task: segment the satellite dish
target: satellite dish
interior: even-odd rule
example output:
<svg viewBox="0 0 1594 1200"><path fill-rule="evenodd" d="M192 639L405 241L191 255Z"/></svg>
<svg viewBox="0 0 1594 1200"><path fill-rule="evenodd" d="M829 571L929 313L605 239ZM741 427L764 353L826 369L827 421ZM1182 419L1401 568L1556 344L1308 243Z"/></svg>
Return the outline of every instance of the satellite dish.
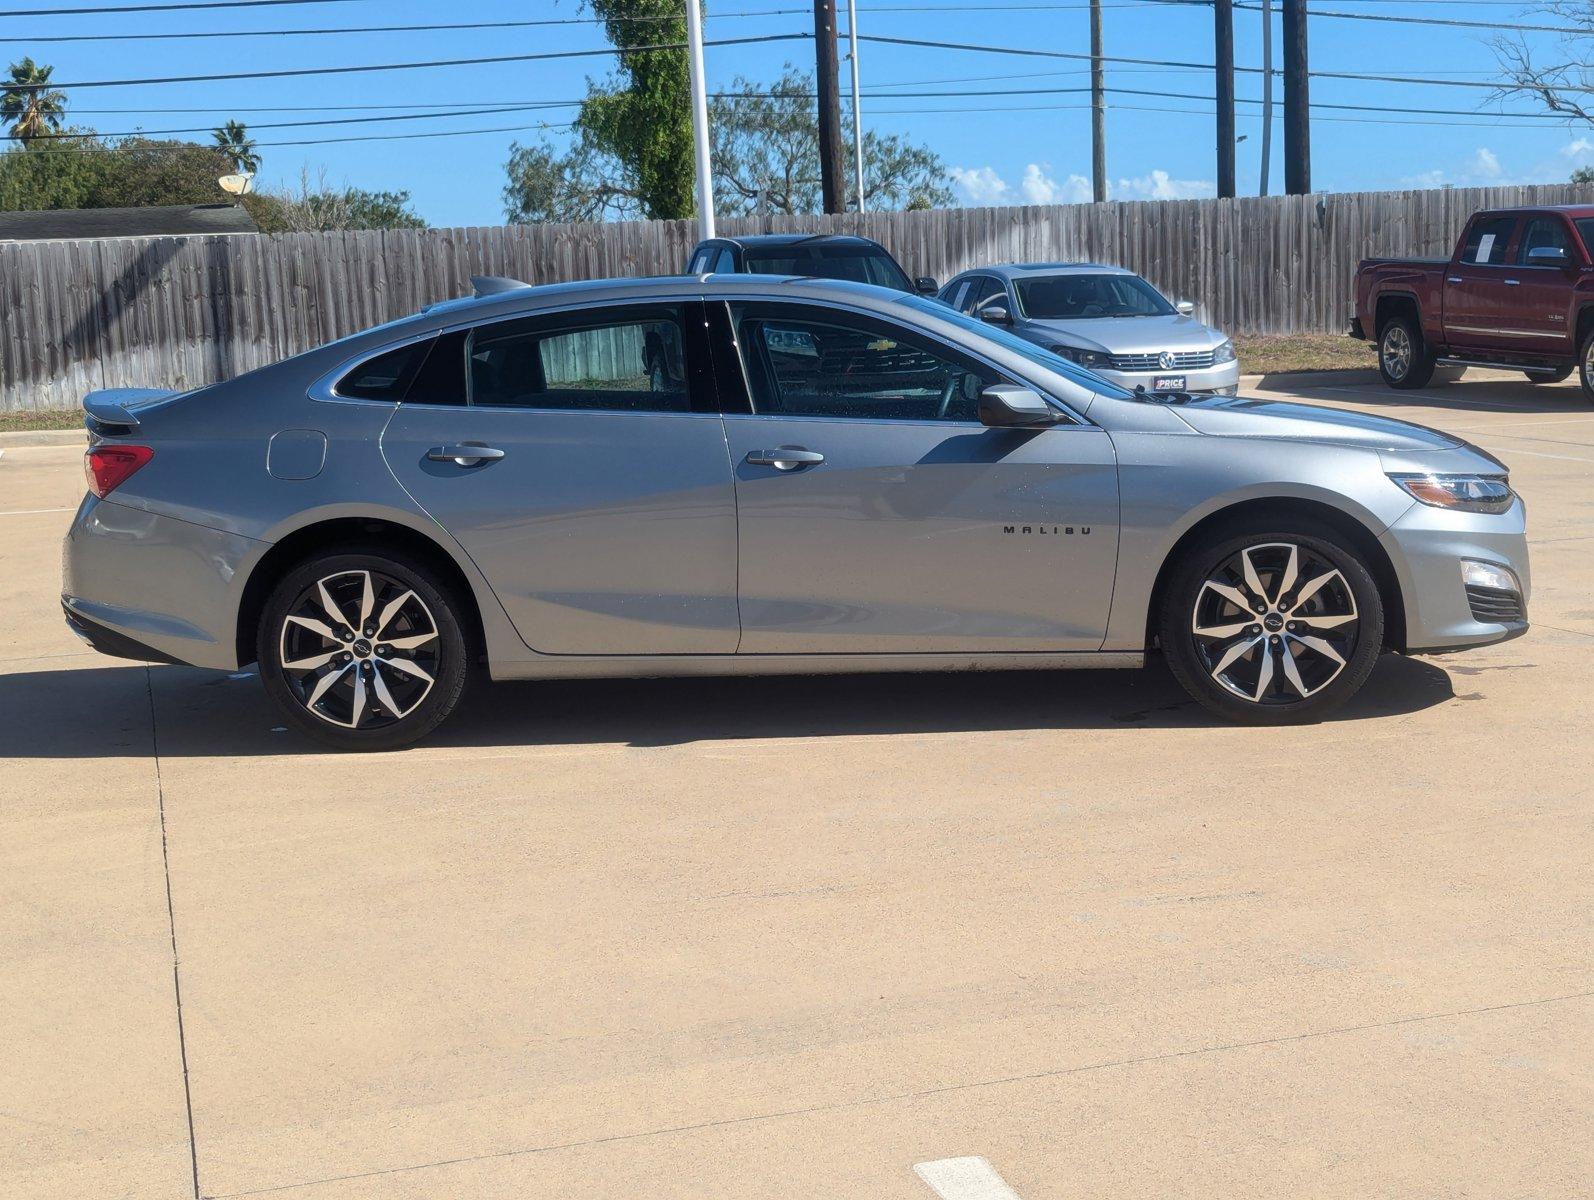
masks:
<svg viewBox="0 0 1594 1200"><path fill-rule="evenodd" d="M218 178L218 182L221 188L226 192L233 195L244 195L251 192L254 177L253 173L228 174Z"/></svg>

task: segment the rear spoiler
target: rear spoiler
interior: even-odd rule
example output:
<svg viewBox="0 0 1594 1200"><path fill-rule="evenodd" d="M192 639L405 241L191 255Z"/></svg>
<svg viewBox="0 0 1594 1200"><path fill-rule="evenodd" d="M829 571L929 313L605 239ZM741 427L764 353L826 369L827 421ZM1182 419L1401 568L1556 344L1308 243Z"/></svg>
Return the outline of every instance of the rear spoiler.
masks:
<svg viewBox="0 0 1594 1200"><path fill-rule="evenodd" d="M167 389L122 388L98 390L88 393L81 404L85 413L85 426L93 434L116 436L130 433L138 427L139 421L132 408L156 399L178 395L176 391Z"/></svg>

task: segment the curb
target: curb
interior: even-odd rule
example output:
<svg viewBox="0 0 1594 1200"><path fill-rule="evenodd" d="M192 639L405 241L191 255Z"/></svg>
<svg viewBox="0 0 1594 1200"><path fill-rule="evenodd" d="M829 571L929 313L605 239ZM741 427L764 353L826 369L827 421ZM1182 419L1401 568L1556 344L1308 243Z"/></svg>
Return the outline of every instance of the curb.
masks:
<svg viewBox="0 0 1594 1200"><path fill-rule="evenodd" d="M85 429L21 431L12 431L0 432L0 448L52 446L81 446L86 444L87 436Z"/></svg>
<svg viewBox="0 0 1594 1200"><path fill-rule="evenodd" d="M1365 385L1379 383L1381 378L1376 368L1349 368L1242 375L1240 381L1241 389L1263 388L1268 390L1301 388Z"/></svg>

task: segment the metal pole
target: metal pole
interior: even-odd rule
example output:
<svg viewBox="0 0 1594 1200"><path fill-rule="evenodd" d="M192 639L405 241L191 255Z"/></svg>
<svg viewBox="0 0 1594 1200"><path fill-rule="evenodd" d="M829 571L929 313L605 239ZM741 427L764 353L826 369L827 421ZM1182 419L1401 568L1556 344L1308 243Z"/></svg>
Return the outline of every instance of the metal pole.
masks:
<svg viewBox="0 0 1594 1200"><path fill-rule="evenodd" d="M866 198L863 161L863 138L861 120L856 0L848 0L849 34L849 53L851 76L856 195L858 213L866 212Z"/></svg>
<svg viewBox="0 0 1594 1200"><path fill-rule="evenodd" d="M1307 28L1308 14L1304 0L1284 0L1283 19L1283 36L1285 60L1285 157L1286 193L1306 194L1311 192L1308 42Z"/></svg>
<svg viewBox="0 0 1594 1200"><path fill-rule="evenodd" d="M686 0L690 87L692 95L692 115L696 164L696 185L700 240L715 238L715 225L710 138L704 77L702 22L699 0Z"/></svg>
<svg viewBox="0 0 1594 1200"><path fill-rule="evenodd" d="M1234 88L1233 0L1214 0L1215 26L1214 37L1216 80L1217 193L1219 197L1233 197L1236 193L1235 164L1235 111Z"/></svg>
<svg viewBox="0 0 1594 1200"><path fill-rule="evenodd" d="M839 65L836 40L835 0L815 0L814 8L818 105L818 131L823 209L828 215L845 212L844 164L840 117Z"/></svg>
<svg viewBox="0 0 1594 1200"><path fill-rule="evenodd" d="M1262 68L1263 92L1259 196L1268 196L1270 181L1270 157L1273 125L1272 58L1272 0L1261 0L1262 24Z"/></svg>
<svg viewBox="0 0 1594 1200"><path fill-rule="evenodd" d="M1105 123L1105 92L1101 0L1091 0L1090 19L1092 117L1092 160L1093 200L1098 203L1107 200L1106 140Z"/></svg>

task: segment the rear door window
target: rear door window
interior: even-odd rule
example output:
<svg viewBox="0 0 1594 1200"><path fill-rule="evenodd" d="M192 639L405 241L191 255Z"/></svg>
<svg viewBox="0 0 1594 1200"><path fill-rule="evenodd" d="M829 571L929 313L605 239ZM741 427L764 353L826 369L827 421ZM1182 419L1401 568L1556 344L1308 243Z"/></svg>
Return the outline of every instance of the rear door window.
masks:
<svg viewBox="0 0 1594 1200"><path fill-rule="evenodd" d="M1461 257L1461 262L1472 265L1503 265L1506 261L1506 254L1516 223L1516 218L1509 216L1479 218L1470 227Z"/></svg>

